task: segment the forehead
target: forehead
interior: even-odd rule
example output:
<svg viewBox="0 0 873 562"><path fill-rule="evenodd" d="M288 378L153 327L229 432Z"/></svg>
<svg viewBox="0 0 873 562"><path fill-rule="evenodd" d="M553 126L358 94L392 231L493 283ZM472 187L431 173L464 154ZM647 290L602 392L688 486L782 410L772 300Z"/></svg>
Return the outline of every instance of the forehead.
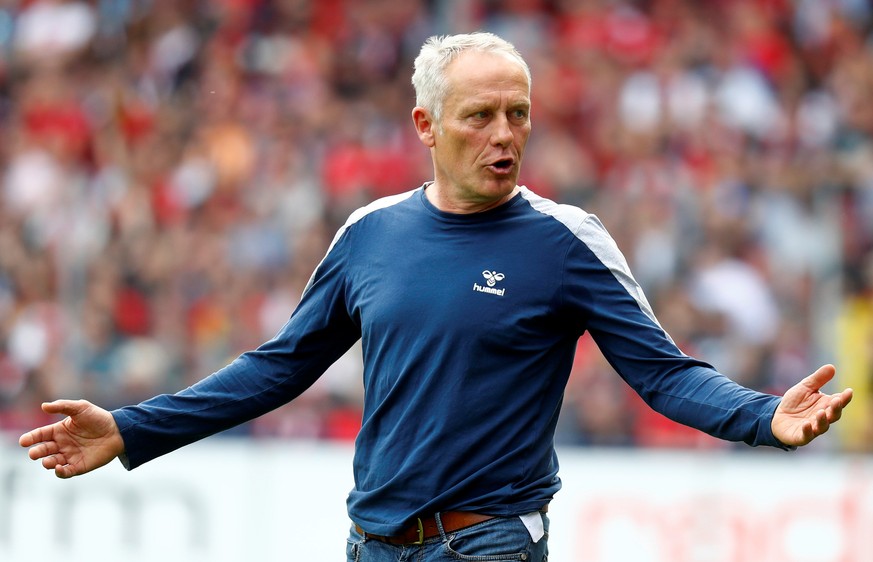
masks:
<svg viewBox="0 0 873 562"><path fill-rule="evenodd" d="M486 97L492 95L510 95L514 98L522 98L526 101L529 95L529 85L526 73L519 63L506 55L471 51L460 54L446 69L446 78L449 85L446 102L458 103L478 97Z"/></svg>

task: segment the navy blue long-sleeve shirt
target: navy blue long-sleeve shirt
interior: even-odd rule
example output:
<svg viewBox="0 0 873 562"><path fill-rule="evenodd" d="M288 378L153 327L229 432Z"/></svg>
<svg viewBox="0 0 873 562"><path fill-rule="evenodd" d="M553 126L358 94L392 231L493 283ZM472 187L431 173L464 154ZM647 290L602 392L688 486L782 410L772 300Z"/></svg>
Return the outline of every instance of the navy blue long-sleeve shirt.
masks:
<svg viewBox="0 0 873 562"><path fill-rule="evenodd" d="M307 286L298 307L276 337L186 390L113 411L126 447L124 462L129 469L192 442L268 412L297 397L358 339L362 340L365 394L362 427L355 443L354 486L348 497L349 516L369 533L394 535L416 516L442 510L471 510L500 515L519 515L542 507L560 488L553 436L578 337L588 330L612 366L649 405L670 418L724 439L785 448L773 436L769 423L780 398L741 387L705 363L682 353L657 321L617 246L594 215L541 198L523 186L509 202L486 212L461 215L441 212L426 199L425 187L383 199L356 211L340 230Z"/></svg>

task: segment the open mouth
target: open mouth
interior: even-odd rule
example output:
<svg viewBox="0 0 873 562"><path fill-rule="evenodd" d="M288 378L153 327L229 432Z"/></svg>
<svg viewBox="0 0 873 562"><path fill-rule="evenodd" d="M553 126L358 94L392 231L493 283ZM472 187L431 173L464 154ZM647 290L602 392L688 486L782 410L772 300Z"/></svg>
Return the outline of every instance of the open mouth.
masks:
<svg viewBox="0 0 873 562"><path fill-rule="evenodd" d="M498 160L492 163L489 167L497 171L501 171L505 172L511 170L515 162L510 158Z"/></svg>

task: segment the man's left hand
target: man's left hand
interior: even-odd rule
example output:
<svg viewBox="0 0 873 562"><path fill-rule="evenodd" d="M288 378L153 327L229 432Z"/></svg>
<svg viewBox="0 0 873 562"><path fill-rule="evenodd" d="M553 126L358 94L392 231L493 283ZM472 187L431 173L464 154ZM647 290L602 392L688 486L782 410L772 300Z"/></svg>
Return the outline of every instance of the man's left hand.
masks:
<svg viewBox="0 0 873 562"><path fill-rule="evenodd" d="M824 365L794 386L785 393L772 419L771 428L775 437L784 444L790 446L803 446L828 430L831 425L839 420L843 410L852 399L853 391L849 388L835 394L824 394L819 390L834 377L836 370L833 365Z"/></svg>

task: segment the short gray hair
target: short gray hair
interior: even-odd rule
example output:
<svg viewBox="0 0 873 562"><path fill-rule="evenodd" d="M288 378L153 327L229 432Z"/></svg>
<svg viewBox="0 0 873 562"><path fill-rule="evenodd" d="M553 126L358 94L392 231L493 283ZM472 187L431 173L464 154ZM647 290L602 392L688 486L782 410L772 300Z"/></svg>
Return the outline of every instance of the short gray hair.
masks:
<svg viewBox="0 0 873 562"><path fill-rule="evenodd" d="M432 36L423 45L419 54L414 61L414 72L412 76L412 82L416 95L416 104L430 111L438 122L442 116L443 103L447 94L448 86L445 76L445 68L464 51L471 51L500 54L518 63L526 73L529 89L531 82L531 73L528 64L512 44L492 33L482 31L467 34Z"/></svg>

